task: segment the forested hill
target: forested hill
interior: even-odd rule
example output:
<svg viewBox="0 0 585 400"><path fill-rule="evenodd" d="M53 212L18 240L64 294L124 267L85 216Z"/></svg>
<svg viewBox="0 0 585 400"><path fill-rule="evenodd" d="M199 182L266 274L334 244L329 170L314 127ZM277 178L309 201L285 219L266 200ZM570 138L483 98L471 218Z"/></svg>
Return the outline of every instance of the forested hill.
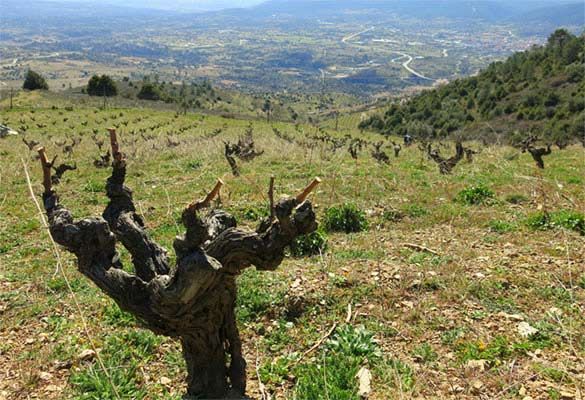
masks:
<svg viewBox="0 0 585 400"><path fill-rule="evenodd" d="M564 30L558 30L549 37L546 45L515 54L504 62L495 62L476 76L458 80L431 90L425 91L405 102L392 104L384 113L375 115L360 123L360 128L376 130L385 134L410 134L415 137L436 138L450 136L491 141L512 142L528 134L534 134L549 142L569 142L583 139L585 127L585 86L584 77L585 35L576 36Z"/></svg>

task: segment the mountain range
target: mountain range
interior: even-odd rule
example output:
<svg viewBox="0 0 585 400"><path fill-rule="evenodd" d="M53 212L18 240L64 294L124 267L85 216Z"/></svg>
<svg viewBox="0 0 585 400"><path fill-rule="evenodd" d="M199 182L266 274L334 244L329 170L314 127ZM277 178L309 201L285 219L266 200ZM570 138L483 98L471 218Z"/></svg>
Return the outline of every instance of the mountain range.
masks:
<svg viewBox="0 0 585 400"><path fill-rule="evenodd" d="M276 16L285 16L297 19L308 19L350 16L355 18L362 14L377 12L389 13L404 17L423 19L433 18L474 19L497 22L508 21L512 23L548 23L555 26L574 26L585 25L585 7L583 3L572 0L521 0L512 2L500 0L316 0L271 0L263 2L259 0L176 0L171 2L159 0L110 0L106 3L96 0L34 0L23 2L19 0L0 0L0 9L4 18L34 17L43 18L53 15L79 16L96 15L160 15L167 16L175 13L180 14L209 11L218 11L227 15L258 19L272 18Z"/></svg>

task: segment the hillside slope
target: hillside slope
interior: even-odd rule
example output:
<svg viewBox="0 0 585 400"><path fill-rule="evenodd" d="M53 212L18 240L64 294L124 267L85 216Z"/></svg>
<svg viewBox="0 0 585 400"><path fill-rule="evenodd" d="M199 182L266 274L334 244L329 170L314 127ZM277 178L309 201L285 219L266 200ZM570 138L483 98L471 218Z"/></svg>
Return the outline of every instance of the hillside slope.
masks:
<svg viewBox="0 0 585 400"><path fill-rule="evenodd" d="M239 226L252 231L270 210L266 192L271 174L276 178L275 195L297 194L316 175L324 181L311 198L323 228L338 219L352 221L339 205L352 202L364 213L370 230L354 233L324 232L329 247L307 258L286 257L281 268L273 272L248 270L238 278L237 319L248 366L250 398L261 399L260 384L275 399L324 399L324 387L330 399L360 400L357 373L364 367L372 373L370 400L407 399L518 399L513 384L534 399L576 398L583 373L585 314L585 238L582 234L585 204L583 149L575 145L546 157L547 169L537 171L531 156L503 146L488 146L470 163L460 163L451 175L444 175L413 146L406 148L388 164L377 162L367 148L354 159L346 148L334 150L330 143L312 140L314 125L248 121L137 106L129 108L110 103L106 109L82 101L56 102L37 92L30 92L28 107L21 103L11 111L0 101L0 121L10 126L29 125L24 140L39 142L58 163L74 164L78 169L65 173L56 189L76 218L101 215L107 200L103 192L110 169L97 167L107 149L107 126L119 127L121 145L128 158L128 182L152 238L169 250L182 229L179 223L182 209L222 178L222 208L236 216ZM61 251L59 265L28 190L26 168L36 195L41 193L42 171L20 135L0 140L0 398L58 400L115 399L114 386L122 399L183 399L185 371L180 342L136 328L137 322L77 271L74 258ZM261 156L245 163L238 160L242 174L235 178L224 155L224 140L234 143L249 129ZM521 320L539 332L527 338L517 331ZM111 380L91 355L93 342ZM330 134L359 136L355 128ZM374 141L378 135L365 133L359 138ZM122 252L122 260L130 266L130 253ZM550 220L538 208L542 204L551 214ZM75 141L73 152L64 151Z"/></svg>
<svg viewBox="0 0 585 400"><path fill-rule="evenodd" d="M432 90L426 91L404 103L394 103L382 114L377 114L360 123L360 128L376 130L385 134L410 134L416 137L440 138L454 135L485 140L501 140L512 142L527 133L536 134L546 140L568 142L583 138L585 126L584 75L583 71L585 38L575 36L564 30L558 30L550 36L546 45L513 55L507 61L494 63L477 76L458 80ZM516 130L521 134L515 135Z"/></svg>

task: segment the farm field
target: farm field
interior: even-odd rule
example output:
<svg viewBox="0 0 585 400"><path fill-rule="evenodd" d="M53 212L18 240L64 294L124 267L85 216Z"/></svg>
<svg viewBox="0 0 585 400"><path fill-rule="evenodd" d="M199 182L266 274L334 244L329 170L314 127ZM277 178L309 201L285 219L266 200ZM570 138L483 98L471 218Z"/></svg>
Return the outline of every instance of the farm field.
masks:
<svg viewBox="0 0 585 400"><path fill-rule="evenodd" d="M28 172L36 199L40 201L42 174L35 150L29 150L22 140L39 142L59 162L74 163L77 169L66 173L56 188L63 204L78 218L101 215L107 200L103 192L110 168L96 168L94 162L107 148L109 127L116 127L129 162L127 183L152 236L168 250L182 229L178 221L183 209L222 179L221 207L235 215L239 225L254 229L269 210L267 192L270 175L275 175L277 197L296 194L316 176L324 180L311 197L327 245L320 254L302 257L289 256L275 273L247 270L238 280L237 316L249 378L248 396L253 399L351 399L359 399L359 370L371 372L371 399L582 399L585 391L585 149L574 144L545 158L546 169L538 170L529 155L511 147L486 147L470 141L465 145L479 151L472 163L460 162L451 175L445 175L414 145L403 149L396 159L389 138L357 130L357 116L343 116L337 132L330 120L322 132L310 125L244 120L144 108L93 108L65 102L52 106L29 99L13 110L0 110L0 120L10 126L28 126L26 135L0 139L0 399L116 399L182 399L185 369L179 343L139 328L134 320L77 271L73 256L60 249L56 253L26 184ZM373 142L384 141L391 162L379 163L371 157L369 146L354 161L345 147L333 152L330 145L311 138L324 132L338 139L348 135ZM242 176L234 177L224 156L224 141L235 142L247 130L252 130L256 148L265 152L251 162L238 161ZM342 204L354 204L366 220L358 233L328 232L324 223ZM452 155L455 143L444 142L440 152ZM64 155L65 147L78 137L82 141ZM95 140L107 143L100 154Z"/></svg>

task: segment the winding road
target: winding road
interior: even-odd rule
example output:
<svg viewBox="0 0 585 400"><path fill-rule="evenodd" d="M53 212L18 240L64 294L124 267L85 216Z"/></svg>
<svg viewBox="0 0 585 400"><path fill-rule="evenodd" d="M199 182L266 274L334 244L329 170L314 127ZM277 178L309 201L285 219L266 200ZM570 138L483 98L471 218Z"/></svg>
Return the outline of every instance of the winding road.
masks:
<svg viewBox="0 0 585 400"><path fill-rule="evenodd" d="M410 67L410 63L413 61L413 57L405 53L394 51L394 53L398 54L401 56L390 61L393 62L397 62L402 59L406 57L406 61L403 62L402 65L408 72L422 79L428 80L431 81L435 81L434 79L427 77L420 73Z"/></svg>
<svg viewBox="0 0 585 400"><path fill-rule="evenodd" d="M394 63L405 58L407 59L401 64L407 71L418 78L430 81L435 81L435 79L430 78L418 72L409 66L415 58L407 54L397 51L393 51L393 53L397 54L401 57L394 58L391 62ZM348 44L348 41L363 34L375 29L375 27L372 27L345 37L341 40L343 44ZM320 72L323 74L323 71Z"/></svg>
<svg viewBox="0 0 585 400"><path fill-rule="evenodd" d="M345 37L340 40L344 43L348 43L346 42L352 39L370 31L372 31L376 28L375 27L371 27L369 28L359 32Z"/></svg>

